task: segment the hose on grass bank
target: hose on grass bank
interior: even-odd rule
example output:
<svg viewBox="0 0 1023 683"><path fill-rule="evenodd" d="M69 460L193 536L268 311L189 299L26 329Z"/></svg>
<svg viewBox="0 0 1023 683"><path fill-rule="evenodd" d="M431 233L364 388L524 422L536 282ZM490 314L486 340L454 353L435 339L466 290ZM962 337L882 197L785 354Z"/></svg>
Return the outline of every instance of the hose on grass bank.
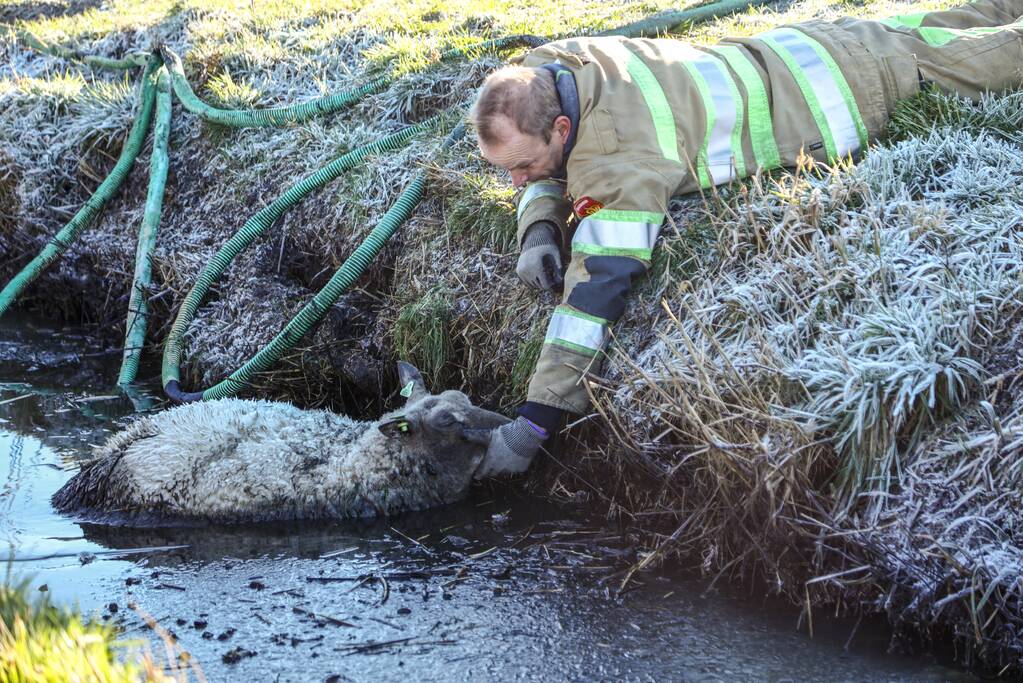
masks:
<svg viewBox="0 0 1023 683"><path fill-rule="evenodd" d="M159 100L147 201L136 253L136 269L130 298L124 354L118 384L123 387L134 381L145 336L147 309L146 292L151 284L151 258L160 217L167 167L167 139L170 123L170 89L186 109L209 122L232 127L284 126L339 111L389 86L396 78L390 75L379 77L364 85L296 105L263 109L233 110L215 108L202 101L188 84L180 58L165 46L153 53L132 53L122 59L105 58L46 43L24 29L19 34L32 48L97 68L126 70L145 64L142 85L141 106L117 164L83 208L0 293L0 317L9 308L22 290L63 254L123 182L142 145L153 113L154 101ZM270 205L256 214L222 247L206 267L180 307L165 346L162 376L165 390L174 400L187 401L225 397L244 388L255 373L265 370L301 339L323 316L340 295L362 274L389 238L406 221L421 200L425 186L425 175L421 172L386 213L377 226L330 280L266 347L221 383L201 392L183 392L178 381L184 333L212 285L239 252L270 227L285 211L312 191L363 161L367 155L399 148L418 133L434 125L434 118L347 153L292 187ZM634 37L661 34L683 23L694 24L771 2L767 0L721 0L710 5L651 17L642 21L595 34ZM548 39L527 35L516 35L486 41L473 47L449 49L440 55L441 61L520 44L536 48ZM458 125L442 144L446 150L465 134L465 125ZM159 83L153 75L160 69Z"/></svg>
<svg viewBox="0 0 1023 683"><path fill-rule="evenodd" d="M127 70L146 65L151 56L150 52L133 52L121 59L117 59L85 54L80 51L48 43L26 29L22 28L17 31L17 36L25 43L37 51L56 57L81 63L94 68L113 70Z"/></svg>
<svg viewBox="0 0 1023 683"><path fill-rule="evenodd" d="M776 0L720 0L707 5L655 15L631 24L593 34L597 36L622 36L631 38L646 37L661 35L683 24L694 25L739 12L755 7L771 4Z"/></svg>
<svg viewBox="0 0 1023 683"><path fill-rule="evenodd" d="M383 90L395 81L395 77L387 75L375 79L364 85L303 103L282 107L254 109L222 109L209 105L195 94L186 77L180 57L166 46L161 46L160 50L170 73L175 94L186 110L209 122L231 127L263 127L284 126L305 121L311 118L336 112L353 105L369 95ZM513 45L524 44L535 47L543 43L545 39L527 35L516 35L487 41L473 47L452 49L442 53L439 61L446 61L465 56L473 52L502 49Z"/></svg>
<svg viewBox="0 0 1023 683"><path fill-rule="evenodd" d="M129 303L122 362L117 382L118 386L124 387L133 383L136 377L146 334L148 311L148 295L151 284L152 256L159 227L164 193L169 164L168 150L171 121L171 94L169 77L165 68L161 67L158 72L156 87L156 110L153 126L153 139L150 166L150 173L143 219L140 225L136 251L135 268Z"/></svg>
<svg viewBox="0 0 1023 683"><path fill-rule="evenodd" d="M426 172L420 172L353 253L308 304L257 354L222 381L203 392L184 393L180 390L177 380L173 379L164 385L164 391L172 399L179 402L223 399L247 388L253 376L274 364L319 322L330 308L365 270L391 237L412 214L421 199L427 184ZM465 134L465 124L458 124L445 141L442 148L447 149Z"/></svg>
<svg viewBox="0 0 1023 683"><path fill-rule="evenodd" d="M106 201L114 195L127 176L144 142L152 116L156 97L156 74L161 65L159 55L152 55L147 62L141 81L139 110L124 146L114 167L81 209L75 215L45 246L36 257L19 272L0 292L0 317L8 310L22 291L67 250L79 235L98 215Z"/></svg>
<svg viewBox="0 0 1023 683"><path fill-rule="evenodd" d="M409 142L414 136L435 126L438 121L434 118L407 128L349 152L294 185L272 203L254 215L230 238L205 267L182 303L165 343L162 371L162 383L168 396L177 401L192 401L204 398L218 398L236 393L253 373L264 369L298 341L345 290L336 290L335 280L342 276L346 282L355 280L401 223L408 219L421 197L424 181L421 175L412 183L419 188L406 190L355 252L342 265L332 279L270 345L226 380L208 390L188 393L181 391L179 369L183 351L183 337L213 283L219 278L238 254L268 229L289 209L310 193L361 163L369 155L397 149ZM311 305L318 310L316 315L307 311ZM282 337L289 342L283 347Z"/></svg>

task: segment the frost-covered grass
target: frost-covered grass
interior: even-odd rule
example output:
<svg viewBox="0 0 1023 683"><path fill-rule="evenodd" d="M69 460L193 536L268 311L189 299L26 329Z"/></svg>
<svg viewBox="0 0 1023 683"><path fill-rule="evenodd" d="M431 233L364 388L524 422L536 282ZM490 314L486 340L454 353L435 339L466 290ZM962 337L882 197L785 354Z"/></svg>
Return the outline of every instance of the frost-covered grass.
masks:
<svg viewBox="0 0 1023 683"><path fill-rule="evenodd" d="M1016 383L1023 370L1020 342L1023 287L1023 152L1019 140L1023 92L973 103L925 93L905 107L951 111L931 130L876 146L854 168L810 169L749 183L727 199L707 204L704 216L719 237L708 266L684 288L666 293L652 344L627 333L618 346L608 388L598 392L600 414L609 416L615 438L607 456L628 472L639 459L653 480L625 488L625 509L674 518L680 499L688 501L670 540L702 552L707 567L751 571L802 600L847 600L856 595L873 609L889 610L897 624L952 630L962 639L964 657L990 665L1018 667L1023 629L1019 584L1023 553L1019 530L1019 404Z"/></svg>

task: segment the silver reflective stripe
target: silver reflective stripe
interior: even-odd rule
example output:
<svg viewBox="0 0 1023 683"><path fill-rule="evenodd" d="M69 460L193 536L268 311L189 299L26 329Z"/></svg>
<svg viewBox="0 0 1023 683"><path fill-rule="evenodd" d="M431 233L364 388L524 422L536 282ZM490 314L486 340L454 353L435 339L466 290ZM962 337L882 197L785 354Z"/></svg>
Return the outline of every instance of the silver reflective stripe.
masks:
<svg viewBox="0 0 1023 683"><path fill-rule="evenodd" d="M762 37L770 38L787 51L798 67L803 73L814 93L833 137L837 155L843 156L856 151L860 148L860 139L856 124L834 75L809 42L807 37L795 30L786 28L781 28L764 33Z"/></svg>
<svg viewBox="0 0 1023 683"><path fill-rule="evenodd" d="M731 77L720 62L708 54L690 62L705 79L709 88L709 95L713 102L715 115L707 144L707 164L712 183L716 185L727 182L736 177L736 153L741 154L741 150L732 150L733 131L737 122L738 104L728 81Z"/></svg>
<svg viewBox="0 0 1023 683"><path fill-rule="evenodd" d="M653 221L658 215L639 212L616 212L604 210L581 221L573 237L573 250L598 255L633 255L643 258L649 258L659 232L661 220ZM619 214L628 213L647 220L621 220ZM598 216L608 216L607 220Z"/></svg>
<svg viewBox="0 0 1023 683"><path fill-rule="evenodd" d="M594 355L601 350L607 335L608 326L600 322L596 318L582 314L573 314L574 312L564 307L558 307L551 318L545 339L545 343L560 345L577 351Z"/></svg>
<svg viewBox="0 0 1023 683"><path fill-rule="evenodd" d="M524 191L518 204L517 211L517 220L520 220L528 205L534 200L544 196L550 196L560 198L564 198L565 194L563 184L556 181L551 181L543 180L534 182L528 185Z"/></svg>

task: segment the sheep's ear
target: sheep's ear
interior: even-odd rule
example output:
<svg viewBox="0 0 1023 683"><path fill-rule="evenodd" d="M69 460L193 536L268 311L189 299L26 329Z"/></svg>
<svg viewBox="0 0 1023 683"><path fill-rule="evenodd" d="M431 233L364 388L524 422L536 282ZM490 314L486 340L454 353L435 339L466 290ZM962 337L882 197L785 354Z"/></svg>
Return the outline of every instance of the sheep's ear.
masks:
<svg viewBox="0 0 1023 683"><path fill-rule="evenodd" d="M400 436L409 434L414 431L413 423L409 419L404 416L398 416L378 425L378 430L383 434L387 436Z"/></svg>
<svg viewBox="0 0 1023 683"><path fill-rule="evenodd" d="M409 401L417 400L429 394L421 374L413 365L403 361L399 361L397 365L399 380L401 387L400 394Z"/></svg>

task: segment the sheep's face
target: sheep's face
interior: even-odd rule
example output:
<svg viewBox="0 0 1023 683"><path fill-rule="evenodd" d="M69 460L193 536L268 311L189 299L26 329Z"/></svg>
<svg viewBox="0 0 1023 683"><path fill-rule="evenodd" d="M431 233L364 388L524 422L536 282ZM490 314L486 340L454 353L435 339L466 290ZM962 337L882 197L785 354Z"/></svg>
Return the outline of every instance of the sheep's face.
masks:
<svg viewBox="0 0 1023 683"><path fill-rule="evenodd" d="M381 422L378 429L390 438L400 440L403 449L422 457L427 457L443 469L464 472L469 476L486 453L492 430L510 421L497 413L473 406L467 396L460 391L450 390L432 396L426 389L420 374L414 367L406 363L399 363L399 377L408 400L404 409L387 415Z"/></svg>

